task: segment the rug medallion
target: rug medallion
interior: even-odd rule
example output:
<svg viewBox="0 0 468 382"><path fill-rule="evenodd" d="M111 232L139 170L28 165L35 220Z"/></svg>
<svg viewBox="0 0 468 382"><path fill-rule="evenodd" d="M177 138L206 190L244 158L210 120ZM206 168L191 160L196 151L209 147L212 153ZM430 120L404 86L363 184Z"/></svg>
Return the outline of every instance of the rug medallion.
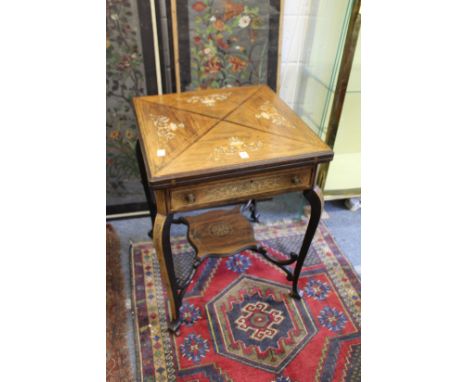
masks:
<svg viewBox="0 0 468 382"><path fill-rule="evenodd" d="M321 223L305 263L299 285L304 294L302 299L296 300L289 296L291 285L283 272L260 255L250 251L244 251L228 258L208 259L201 265L188 289L180 312L183 320L179 336L172 335L167 331L168 318L167 299L161 282L157 260L151 243L137 243L132 247L133 293L142 381L228 381L283 382L316 381L360 381L360 281L346 257L339 250L325 225ZM285 260L287 252L298 251L306 226L305 219L266 225L254 224L256 239L266 247L270 255ZM176 263L190 262L194 252L184 237L176 237L171 239Z"/></svg>

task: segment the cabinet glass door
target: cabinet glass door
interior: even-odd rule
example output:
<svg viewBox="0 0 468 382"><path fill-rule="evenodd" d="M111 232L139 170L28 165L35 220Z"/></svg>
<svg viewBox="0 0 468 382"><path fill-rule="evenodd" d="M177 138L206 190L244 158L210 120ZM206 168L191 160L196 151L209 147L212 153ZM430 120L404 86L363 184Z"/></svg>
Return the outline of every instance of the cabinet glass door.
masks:
<svg viewBox="0 0 468 382"><path fill-rule="evenodd" d="M306 2L285 0L285 11L282 66L280 84L280 95L323 140L326 136L347 32L354 3L354 0L315 0ZM331 164L325 190L347 189L360 187L360 45L358 41L349 84L334 149L335 157ZM298 9L297 3L302 4Z"/></svg>

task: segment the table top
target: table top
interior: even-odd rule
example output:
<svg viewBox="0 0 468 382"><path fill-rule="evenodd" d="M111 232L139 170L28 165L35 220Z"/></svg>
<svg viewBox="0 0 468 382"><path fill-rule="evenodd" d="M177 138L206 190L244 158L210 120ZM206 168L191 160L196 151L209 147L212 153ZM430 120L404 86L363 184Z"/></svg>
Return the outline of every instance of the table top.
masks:
<svg viewBox="0 0 468 382"><path fill-rule="evenodd" d="M333 158L333 152L271 89L264 85L233 88L213 89L163 95L137 97L133 99L138 122L139 134L149 181L152 185L174 184L183 179L188 180L216 174L242 174L247 169L272 169L287 165L327 162Z"/></svg>

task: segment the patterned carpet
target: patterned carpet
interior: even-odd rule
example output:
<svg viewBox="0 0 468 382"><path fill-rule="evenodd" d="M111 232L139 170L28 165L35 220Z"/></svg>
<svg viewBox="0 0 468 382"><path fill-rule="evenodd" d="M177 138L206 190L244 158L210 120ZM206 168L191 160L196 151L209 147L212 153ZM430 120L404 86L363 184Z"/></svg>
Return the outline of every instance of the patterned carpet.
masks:
<svg viewBox="0 0 468 382"><path fill-rule="evenodd" d="M126 309L124 295L124 279L120 264L120 244L119 239L113 227L109 224L106 225L106 382L128 382L134 380L129 358L129 351L127 343Z"/></svg>
<svg viewBox="0 0 468 382"><path fill-rule="evenodd" d="M133 298L141 377L142 381L249 381L254 379L258 382L341 381L360 381L360 281L346 257L339 250L325 225L321 224L308 255L299 284L304 293L302 301L289 298L290 284L282 271L254 252L246 251L225 259L208 259L200 267L185 296L181 312L184 321L178 337L167 332L167 304L153 247L150 242L133 244L131 251ZM256 239L268 248L270 255L282 258L291 251L298 252L306 225L305 219L266 225L254 224ZM173 237L171 243L180 278L195 253L184 237Z"/></svg>

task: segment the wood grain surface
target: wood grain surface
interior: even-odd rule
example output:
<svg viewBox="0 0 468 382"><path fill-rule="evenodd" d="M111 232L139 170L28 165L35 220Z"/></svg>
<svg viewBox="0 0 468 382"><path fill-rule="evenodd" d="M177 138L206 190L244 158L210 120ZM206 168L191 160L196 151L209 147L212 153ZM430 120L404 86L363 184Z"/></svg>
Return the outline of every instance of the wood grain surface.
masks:
<svg viewBox="0 0 468 382"><path fill-rule="evenodd" d="M333 156L332 150L270 89L264 85L236 88L213 89L159 96L135 97L134 103L149 181L153 188L166 188L169 182L172 187L180 182L209 174L222 176L228 172L234 176L244 174L246 170L256 167L265 167L269 170L281 167L289 163L309 161L311 165L330 161Z"/></svg>
<svg viewBox="0 0 468 382"><path fill-rule="evenodd" d="M229 211L220 210L212 211L196 216L184 217L189 224L188 239L196 249L198 258L201 259L209 255L227 256L234 254L250 247L255 247L256 243L250 222L240 213L239 206Z"/></svg>
<svg viewBox="0 0 468 382"><path fill-rule="evenodd" d="M170 308L169 311L171 319L175 319L178 314L178 309L176 301L176 297L173 292L172 285L175 282L170 277L167 270L168 266L166 263L166 260L164 256L163 245L163 229L167 216L158 213L155 219L153 229L153 244L155 248L157 256L161 269L161 278L166 288L168 301L169 301Z"/></svg>
<svg viewBox="0 0 468 382"><path fill-rule="evenodd" d="M140 130L141 143L143 143L147 166L149 167L149 173L156 174L181 153L188 148L202 136L206 132L218 122L217 120L206 116L166 107L155 103L151 103L143 100L139 102L138 114L142 124L148 128Z"/></svg>
<svg viewBox="0 0 468 382"><path fill-rule="evenodd" d="M183 110L201 114L219 119L221 119L234 110L249 97L258 90L258 86L245 86L240 88L220 89L209 89L202 91L195 91L162 95L148 96L137 98L141 100Z"/></svg>
<svg viewBox="0 0 468 382"><path fill-rule="evenodd" d="M300 169L276 171L266 174L268 175L238 177L234 179L211 181L213 182L204 182L197 185L184 186L175 188L170 191L170 205L169 207L171 211L182 211L208 207L230 202L238 202L254 198L269 197L279 193L303 190L311 187L313 176L310 168L300 168Z"/></svg>

